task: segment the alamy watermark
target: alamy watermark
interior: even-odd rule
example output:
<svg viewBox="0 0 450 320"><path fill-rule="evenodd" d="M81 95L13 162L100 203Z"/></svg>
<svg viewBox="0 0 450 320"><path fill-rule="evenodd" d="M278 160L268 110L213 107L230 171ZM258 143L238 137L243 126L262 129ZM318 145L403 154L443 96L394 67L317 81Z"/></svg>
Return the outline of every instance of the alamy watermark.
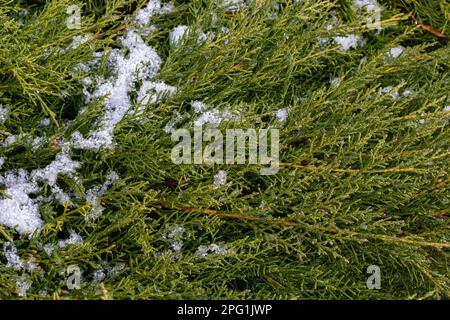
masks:
<svg viewBox="0 0 450 320"><path fill-rule="evenodd" d="M381 289L381 271L379 266L375 265L369 265L367 269L366 274L371 274L367 279L366 284L368 289L372 290L377 289L377 290Z"/></svg>
<svg viewBox="0 0 450 320"><path fill-rule="evenodd" d="M66 284L69 290L80 289L81 289L81 272L82 274L80 267L76 265L71 265L67 267L66 271L66 275L68 275L68 277L66 280Z"/></svg>
<svg viewBox="0 0 450 320"><path fill-rule="evenodd" d="M199 126L195 126L193 132L193 138L189 129L178 129L172 131L172 141L179 143L173 147L171 154L172 161L176 164L195 164L199 165L204 164L208 165L217 164L258 164L263 166L270 165L267 167L263 167L260 171L261 175L273 175L277 173L279 169L279 130L277 129L239 129L225 129L225 136L219 129ZM202 144L209 142L204 148Z"/></svg>
<svg viewBox="0 0 450 320"><path fill-rule="evenodd" d="M69 15L66 20L66 25L68 29L81 29L81 9L79 6L75 5L70 5L72 6L67 7L66 13Z"/></svg>
<svg viewBox="0 0 450 320"><path fill-rule="evenodd" d="M81 289L82 271L78 265L69 265L65 270L64 275L67 275L66 281L66 285L69 290L77 290ZM377 290L381 289L381 268L377 265L369 265L367 268L366 273L371 275L366 279L366 285L369 290ZM121 269L117 268L116 271Z"/></svg>

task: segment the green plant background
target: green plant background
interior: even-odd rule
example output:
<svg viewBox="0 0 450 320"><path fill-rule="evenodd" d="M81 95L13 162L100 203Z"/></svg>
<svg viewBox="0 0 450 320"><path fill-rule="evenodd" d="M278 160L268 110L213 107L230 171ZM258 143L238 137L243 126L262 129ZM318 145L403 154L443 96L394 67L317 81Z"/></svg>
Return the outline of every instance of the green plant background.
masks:
<svg viewBox="0 0 450 320"><path fill-rule="evenodd" d="M79 194L103 181L108 171L113 169L121 177L101 200L106 210L94 225L84 221L90 205L65 208L57 203L39 208L46 225L43 232L36 238L21 237L13 230L0 225L0 244L13 240L22 258L33 258L40 268L30 274L27 299L425 299L449 299L449 116L444 107L449 105L449 43L416 24L409 14L444 35L449 35L449 4L446 0L408 1L379 1L383 6L383 31L369 31L349 1L281 1L276 16L272 1L258 1L235 13L228 13L213 0L175 1L175 11L151 19L158 28L144 40L156 49L164 63L158 78L178 88L177 94L145 109L145 120L137 122L129 115L115 128L115 149L96 152L75 150L73 158L82 162L82 183L60 176L60 183ZM129 19L146 1L0 1L0 103L11 107L9 118L0 126L0 140L19 133L50 135L49 143L33 152L28 144L19 142L12 150L0 149L0 155L7 159L0 172L20 168L30 169L46 167L60 150L53 142L77 130L86 131L103 110L98 102L90 104L83 116L76 116L84 104L80 78L68 76L76 63L90 60L94 51L117 46L116 40L126 29ZM171 163L172 140L161 130L177 111L189 113L191 100L199 100L216 107L226 106L243 114L242 123L224 123L221 128L278 126L273 113L281 108L289 108L288 120L280 131L280 161L284 164L276 176L260 176L258 166L182 166ZM180 23L207 32L225 25L230 31L199 46L192 35L177 49L169 48L168 33ZM0 299L18 299L16 281L25 273L6 267L6 260L0 253ZM317 39L352 33L361 34L368 40L366 46L344 52L334 45L321 45ZM96 37L87 44L56 57L48 57L48 49L69 44L74 36L91 32ZM54 243L68 236L71 230L83 236L85 243L56 250L50 258L42 249L42 243ZM127 266L121 273L98 284L91 281L93 271L102 267L100 261ZM74 3L83 7L82 30L70 30L65 27L66 7ZM83 270L82 289L69 291L61 271L74 264ZM171 252L169 241L163 237L173 225L184 227L182 253ZM366 286L368 265L381 267L381 290L369 290ZM197 256L197 247L212 243L227 245L229 254ZM389 85L400 92L409 89L413 95L396 100L378 90ZM217 171L226 170L230 185L215 187L212 182ZM399 58L387 61L386 52L400 44L407 48ZM333 14L342 21L334 30L325 30ZM30 10L22 26L18 23L22 9ZM49 127L39 127L41 119L52 118ZM330 86L330 80L339 77L340 86ZM218 17L218 25L212 26L212 12ZM69 128L63 124L75 118Z"/></svg>

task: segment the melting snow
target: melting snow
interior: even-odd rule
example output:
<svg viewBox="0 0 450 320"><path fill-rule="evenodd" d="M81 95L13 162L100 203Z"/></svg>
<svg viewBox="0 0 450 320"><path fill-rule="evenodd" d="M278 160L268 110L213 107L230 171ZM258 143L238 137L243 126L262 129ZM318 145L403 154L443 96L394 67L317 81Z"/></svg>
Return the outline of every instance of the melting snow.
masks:
<svg viewBox="0 0 450 320"><path fill-rule="evenodd" d="M46 254L50 257L52 254L54 249L53 245L49 244L45 244L42 248Z"/></svg>
<svg viewBox="0 0 450 320"><path fill-rule="evenodd" d="M36 264L30 261L23 261L17 253L17 249L12 242L5 242L3 245L3 253L7 261L7 267L10 267L16 270L20 270L24 269L30 272L35 271L37 268Z"/></svg>
<svg viewBox="0 0 450 320"><path fill-rule="evenodd" d="M160 97L175 94L177 90L177 88L166 84L161 82L146 81L142 85L138 93L138 100L142 106L146 106L149 102L152 104L156 103Z"/></svg>
<svg viewBox="0 0 450 320"><path fill-rule="evenodd" d="M352 35L344 36L338 36L333 38L334 42L335 42L340 46L342 51L347 51L352 48L355 48L362 47L366 44L366 40L362 36L356 35L350 34Z"/></svg>
<svg viewBox="0 0 450 320"><path fill-rule="evenodd" d="M174 8L174 3L170 2L162 6L159 0L150 0L146 6L139 10L135 18L135 21L139 27L140 27L148 23L151 17L155 15L160 14L171 12Z"/></svg>
<svg viewBox="0 0 450 320"><path fill-rule="evenodd" d="M153 15L171 11L174 7L171 2L162 6L159 0L150 0L146 6L139 11L135 19L136 26L130 28L118 41L124 49L111 49L108 62L111 74L107 79L100 77L91 78L87 77L82 81L86 104L95 99L104 99L104 115L94 124L92 129L85 138L80 132L75 132L72 136L70 142L63 142L64 148L49 165L41 169L36 169L29 172L23 169L13 170L0 175L0 185L4 190L4 196L0 196L0 224L10 228L15 228L19 234L31 234L41 230L43 223L39 210L39 201L55 198L62 203L70 203L70 196L63 191L57 184L58 175L67 175L75 179L81 164L70 158L70 147L99 150L101 148L111 148L113 143L113 132L115 127L133 106L128 92L136 91L136 87L142 83L139 93L139 99L144 103L154 103L161 95L174 93L176 88L163 83L151 81L159 71L162 62L155 49L147 45L137 32L135 27L142 27L147 24ZM87 199L95 204L100 208L99 199L106 191L106 189L117 177L112 174L101 188L94 188L87 192ZM87 73L98 67L105 52L95 52L92 61L77 65L74 72L83 72ZM81 237L75 233L71 233L69 239L59 241L58 245L62 247L71 244L77 244L82 242ZM88 41L91 35L81 35L73 38L69 48L74 49ZM42 190L39 182L45 182L53 193L52 197L34 196ZM29 135L23 134L8 137L3 144L4 148ZM42 137L31 138L29 142L35 151L46 138ZM8 117L8 110L0 104L0 124ZM41 125L46 126L50 124L50 119L41 120ZM51 254L52 246L43 247L47 253ZM1 158L1 165L5 159Z"/></svg>
<svg viewBox="0 0 450 320"><path fill-rule="evenodd" d="M3 123L7 118L9 113L9 109L5 108L1 103L0 105L0 123Z"/></svg>
<svg viewBox="0 0 450 320"><path fill-rule="evenodd" d="M27 293L27 292L31 287L32 282L30 281L29 276L30 275L26 274L21 278L23 279L19 279L16 281L17 295L20 297L26 297Z"/></svg>
<svg viewBox="0 0 450 320"><path fill-rule="evenodd" d="M340 87L341 83L341 81L339 77L336 77L332 79L331 78L330 83L331 87L335 88Z"/></svg>
<svg viewBox="0 0 450 320"><path fill-rule="evenodd" d="M355 7L360 8L366 8L368 12L374 11L376 8L380 8L380 6L377 1L378 0L353 0L353 3Z"/></svg>
<svg viewBox="0 0 450 320"><path fill-rule="evenodd" d="M70 176L72 176L80 166L80 163L71 159L66 150L56 155L55 160L51 162L48 166L43 169L37 169L32 171L32 177L34 181L40 180L47 181L50 186L55 186L58 175L63 174Z"/></svg>
<svg viewBox="0 0 450 320"><path fill-rule="evenodd" d="M380 87L379 93L381 94L385 94L389 93L389 96L395 100L398 100L400 96L397 90L392 90L395 89L391 86L387 86L389 87L381 88Z"/></svg>
<svg viewBox="0 0 450 320"><path fill-rule="evenodd" d="M214 176L214 184L217 186L221 186L226 184L227 182L227 174L226 172L221 170Z"/></svg>
<svg viewBox="0 0 450 320"><path fill-rule="evenodd" d="M97 186L91 189L86 192L86 198L87 202L92 204L92 208L90 212L85 217L87 221L91 222L98 218L102 213L104 208L101 205L100 201L102 196L106 194L108 189L115 181L119 179L118 175L113 170L107 175L105 183L100 187Z"/></svg>
<svg viewBox="0 0 450 320"><path fill-rule="evenodd" d="M180 122L183 118L183 117L179 112L175 111L176 117L168 122L163 129L165 132L170 134L171 133L174 131L174 126Z"/></svg>
<svg viewBox="0 0 450 320"><path fill-rule="evenodd" d="M38 206L35 200L31 199L29 194L36 192L39 190L37 183L32 181L31 180L28 173L25 170L21 169L15 173L10 172L3 177L0 176L0 183L6 187L4 193L6 196L0 200L0 224L10 228L15 228L19 234L32 233L41 228L43 222L40 217Z"/></svg>
<svg viewBox="0 0 450 320"><path fill-rule="evenodd" d="M229 249L225 246L223 245L211 244L207 246L203 245L200 245L196 253L197 255L205 257L206 256L209 254L223 255L229 253Z"/></svg>
<svg viewBox="0 0 450 320"><path fill-rule="evenodd" d="M403 92L403 96L406 97L412 96L414 93L414 92L408 89L407 89Z"/></svg>
<svg viewBox="0 0 450 320"><path fill-rule="evenodd" d="M171 245L173 251L177 252L181 251L182 247L183 247L183 243L181 239L185 231L186 230L182 227L175 225L176 226L167 227L169 232L166 234L162 234L162 238L168 239Z"/></svg>
<svg viewBox="0 0 450 320"><path fill-rule="evenodd" d="M13 135L9 136L3 141L3 145L4 147L8 147L14 144L18 141L24 137L24 134L22 133L18 135Z"/></svg>
<svg viewBox="0 0 450 320"><path fill-rule="evenodd" d="M93 277L93 281L98 283L102 281L106 278L106 276L105 272L101 269L97 270L95 270L92 276Z"/></svg>
<svg viewBox="0 0 450 320"><path fill-rule="evenodd" d="M173 93L176 89L158 82L146 82L157 74L161 66L162 61L154 49L146 44L139 34L134 30L129 30L124 37L119 38L119 42L130 51L127 56L125 50L113 49L109 57L109 63L114 74L108 79L99 79L101 81L91 94L86 88L87 101L90 101L107 96L105 103L105 114L96 125L99 129L91 131L86 139L79 132L75 132L72 136L72 143L75 148L99 150L101 148L111 148L113 143L113 134L115 126L120 122L132 106L131 100L128 93L135 90L138 81L144 81L142 88L139 93L139 100L146 102L150 101L154 102L161 93ZM154 92L149 95L146 92L152 88Z"/></svg>
<svg viewBox="0 0 450 320"><path fill-rule="evenodd" d="M169 35L169 43L172 48L175 48L179 46L182 42L187 33L188 33L189 29L187 26L183 25L179 25L172 30Z"/></svg>
<svg viewBox="0 0 450 320"><path fill-rule="evenodd" d="M234 114L227 110L221 110L217 108L213 108L213 109L205 111L199 115L201 116L194 120L194 126L200 126L204 125L217 126L224 120L228 120L237 119L238 115Z"/></svg>
<svg viewBox="0 0 450 320"><path fill-rule="evenodd" d="M197 126L201 126L206 124L213 125L218 125L220 124L222 120L222 116L221 111L217 109L213 109L213 110L206 111L199 117L194 121L194 125Z"/></svg>
<svg viewBox="0 0 450 320"><path fill-rule="evenodd" d="M194 109L195 113L200 113L208 109L208 107L205 103L198 101L192 101L191 104Z"/></svg>
<svg viewBox="0 0 450 320"><path fill-rule="evenodd" d="M56 184L57 177L61 174L72 176L80 166L78 162L71 160L66 151L64 151L56 155L55 160L46 167L42 169L35 169L30 174L22 169L6 173L5 176L0 176L0 183L6 187L4 199L0 199L0 223L8 227L16 229L21 235L27 233L31 234L40 229L43 223L40 217L38 205L35 199L30 198L30 194L38 192L40 189L38 185L38 181L46 181L53 191L61 194L62 192Z"/></svg>
<svg viewBox="0 0 450 320"><path fill-rule="evenodd" d="M118 275L118 274L126 268L126 266L124 263L120 262L121 263L118 263L111 268L112 267L107 267L107 276L110 277L114 277Z"/></svg>
<svg viewBox="0 0 450 320"><path fill-rule="evenodd" d="M392 48L389 53L389 56L394 59L400 56L405 49L406 48L400 45L399 46Z"/></svg>
<svg viewBox="0 0 450 320"><path fill-rule="evenodd" d="M7 267L9 267L13 268L17 270L21 270L23 267L23 262L20 257L17 253L17 249L12 242L5 242L3 246L3 253L7 261Z"/></svg>
<svg viewBox="0 0 450 320"><path fill-rule="evenodd" d="M83 44L87 42L91 39L91 35L85 34L87 35L82 35L73 37L72 43L69 45L69 49L76 49Z"/></svg>
<svg viewBox="0 0 450 320"><path fill-rule="evenodd" d="M50 118L46 118L42 120L41 120L40 124L43 126L47 126L50 125Z"/></svg>
<svg viewBox="0 0 450 320"><path fill-rule="evenodd" d="M284 108L277 110L274 114L278 121L280 125L283 125L286 121L288 117L288 110Z"/></svg>
<svg viewBox="0 0 450 320"><path fill-rule="evenodd" d="M32 151L36 151L37 150L41 147L45 140L45 138L43 137L36 137L31 141L31 145Z"/></svg>
<svg viewBox="0 0 450 320"><path fill-rule="evenodd" d="M65 247L69 245L79 245L83 243L83 240L81 236L76 233L77 232L72 231L70 234L68 239L58 241L58 246L61 248Z"/></svg>
<svg viewBox="0 0 450 320"><path fill-rule="evenodd" d="M222 5L226 8L224 9L230 12L235 12L241 8L246 6L244 0L222 0Z"/></svg>

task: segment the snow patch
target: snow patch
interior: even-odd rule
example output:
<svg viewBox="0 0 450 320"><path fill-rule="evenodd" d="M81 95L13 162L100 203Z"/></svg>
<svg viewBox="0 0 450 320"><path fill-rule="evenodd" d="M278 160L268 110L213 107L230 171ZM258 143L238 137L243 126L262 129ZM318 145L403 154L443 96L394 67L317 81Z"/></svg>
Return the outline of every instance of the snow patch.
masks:
<svg viewBox="0 0 450 320"><path fill-rule="evenodd" d="M35 137L31 142L31 147L32 151L36 151L42 146L46 139L45 137Z"/></svg>
<svg viewBox="0 0 450 320"><path fill-rule="evenodd" d="M50 118L46 118L42 120L41 119L40 124L43 126L49 126L50 124Z"/></svg>
<svg viewBox="0 0 450 320"><path fill-rule="evenodd" d="M234 114L227 110L221 110L217 108L213 108L213 109L205 111L196 119L193 121L194 126L202 126L204 125L217 126L224 120L230 120L237 119L238 115Z"/></svg>
<svg viewBox="0 0 450 320"><path fill-rule="evenodd" d="M45 244L42 248L46 254L47 254L50 258L53 252L54 248L52 244Z"/></svg>
<svg viewBox="0 0 450 320"><path fill-rule="evenodd" d="M70 245L81 245L83 242L83 240L81 236L75 232L73 231L71 231L71 232L68 239L58 241L58 247L63 248Z"/></svg>
<svg viewBox="0 0 450 320"><path fill-rule="evenodd" d="M205 103L198 101L193 101L192 100L191 105L194 109L195 113L200 113L208 109L208 107Z"/></svg>
<svg viewBox="0 0 450 320"><path fill-rule="evenodd" d="M338 44L341 48L342 51L347 51L352 48L357 49L355 48L362 47L366 44L366 39L361 36L352 34L351 34L347 36L338 36L333 38L334 42Z"/></svg>
<svg viewBox="0 0 450 320"><path fill-rule="evenodd" d="M112 267L108 267L107 270L107 276L111 278L116 276L125 269L126 269L126 265L124 263L120 262L121 263L118 263Z"/></svg>
<svg viewBox="0 0 450 320"><path fill-rule="evenodd" d="M23 262L20 257L17 253L17 249L12 242L5 242L3 246L3 253L7 261L7 265L5 266L12 268L16 270L21 270L23 267Z"/></svg>
<svg viewBox="0 0 450 320"><path fill-rule="evenodd" d="M80 163L71 159L69 155L71 148L90 149L111 148L113 144L113 136L115 127L131 109L132 103L128 93L135 92L138 85L142 83L139 96L143 102L154 103L161 95L174 93L176 88L163 83L150 81L159 72L162 62L155 49L147 45L133 26L117 41L124 47L120 49L111 49L108 59L108 63L111 75L107 78L99 77L86 77L82 82L86 103L99 99L103 99L104 113L94 124L92 128L85 138L80 132L74 132L69 141L62 142L63 149L47 167L29 172L23 169L13 170L0 175L0 185L4 191L4 196L0 196L0 224L10 228L15 228L19 234L32 234L41 230L43 223L39 210L39 201L56 199L65 204L70 202L71 197L58 186L57 181L59 175L66 175L72 178L76 178L77 170L81 167ZM163 5L157 0L150 0L144 8L138 12L135 21L137 27L144 27L153 15L171 11L174 7L172 3ZM72 75L79 73L91 73L98 67L105 52L95 52L91 62L77 64ZM30 138L26 133L8 137L3 144L4 148L16 143L21 139L27 138L33 150L38 149L47 138L43 137ZM93 202L101 212L100 198L105 193L107 188L116 177L111 175L102 187L94 188L87 192L87 200ZM81 35L73 38L69 48L74 49L87 42L92 37L88 35ZM71 244L78 244L82 242L81 237L75 233L71 233L69 239L59 241L58 245L62 247ZM51 197L34 196L41 191L40 182L45 182L52 193ZM4 121L8 115L8 110L0 104L0 122ZM47 246L43 248L50 256L53 247ZM41 125L46 126L50 124L50 119L43 119ZM65 50L58 48L58 53Z"/></svg>
<svg viewBox="0 0 450 320"><path fill-rule="evenodd" d="M64 175L73 176L80 167L80 163L71 159L66 150L64 150L57 154L55 160L51 162L48 166L43 169L39 169L33 170L31 174L33 181L47 181L50 186L55 186L58 175L62 174Z"/></svg>
<svg viewBox="0 0 450 320"><path fill-rule="evenodd" d="M390 58L394 59L399 57L405 49L406 48L400 45L391 49L390 48L389 54L388 54Z"/></svg>
<svg viewBox="0 0 450 320"><path fill-rule="evenodd" d="M166 123L165 127L163 129L165 132L171 134L175 129L174 130L175 125L179 123L183 118L183 117L179 112L175 111L176 118L175 116L175 118L170 120L170 121Z"/></svg>
<svg viewBox="0 0 450 320"><path fill-rule="evenodd" d="M98 283L102 281L106 278L106 274L105 273L102 269L97 269L99 270L95 270L92 276L94 282Z"/></svg>
<svg viewBox="0 0 450 320"><path fill-rule="evenodd" d="M395 89L391 86L387 86L389 87L381 88L380 87L379 94L389 94L389 95L392 99L397 100L401 97L400 96L397 90L393 90Z"/></svg>
<svg viewBox="0 0 450 320"><path fill-rule="evenodd" d="M85 218L88 222L92 222L100 217L104 209L101 205L100 201L102 196L106 194L108 189L115 181L119 179L119 177L116 172L112 171L107 175L105 183L100 187L97 186L93 188L86 191L86 199L87 203L91 203L92 207L90 211Z"/></svg>
<svg viewBox="0 0 450 320"><path fill-rule="evenodd" d="M150 0L146 6L139 10L135 18L135 20L136 24L140 27L148 23L151 17L155 15L160 14L171 12L174 8L174 3L170 2L161 6L160 0Z"/></svg>
<svg viewBox="0 0 450 320"><path fill-rule="evenodd" d="M289 113L287 109L284 108L277 110L274 114L281 127L287 121L288 115Z"/></svg>
<svg viewBox="0 0 450 320"><path fill-rule="evenodd" d="M341 83L341 81L339 77L336 77L330 80L330 86L334 88L336 88L340 87Z"/></svg>
<svg viewBox="0 0 450 320"><path fill-rule="evenodd" d="M69 46L68 49L76 49L87 42L92 38L92 36L88 34L84 35L81 35L73 37L72 42Z"/></svg>
<svg viewBox="0 0 450 320"><path fill-rule="evenodd" d="M146 44L139 34L135 30L131 30L118 40L129 52L127 56L125 50L113 49L109 57L109 61L113 74L111 78L103 80L95 89L91 94L86 88L85 92L87 101L107 97L104 103L105 109L105 114L96 125L99 129L91 131L86 139L79 131L72 134L72 144L75 148L99 150L101 148L111 148L113 143L113 135L115 126L120 122L132 106L128 93L135 90L136 83L139 81L144 81L154 77L160 69L162 61L154 49ZM162 84L149 83L145 85L147 86L161 89ZM173 91L173 87L168 86L163 88L164 90ZM144 99L143 94L141 91L141 99Z"/></svg>
<svg viewBox="0 0 450 320"><path fill-rule="evenodd" d="M168 233L162 234L161 238L167 239L171 245L172 250L176 252L180 252L183 246L182 237L185 231L185 229L184 228L177 225L173 226L167 227L168 231Z"/></svg>
<svg viewBox="0 0 450 320"><path fill-rule="evenodd" d="M177 90L177 88L166 84L161 82L145 81L142 85L138 93L138 101L143 107L150 103L153 104L157 102L162 97L169 96L175 94Z"/></svg>
<svg viewBox="0 0 450 320"><path fill-rule="evenodd" d="M366 8L366 9L369 13L377 9L375 8L380 8L380 6L377 1L378 0L353 0L353 5L358 8Z"/></svg>
<svg viewBox="0 0 450 320"><path fill-rule="evenodd" d="M209 254L220 255L224 255L229 253L230 252L228 248L224 245L218 245L213 243L207 246L203 245L200 245L197 250L196 255L200 256L205 257Z"/></svg>
<svg viewBox="0 0 450 320"><path fill-rule="evenodd" d="M15 228L18 233L22 235L26 233L32 234L41 228L43 223L40 217L38 206L34 199L30 198L29 194L37 192L39 189L37 183L32 181L28 173L21 168L18 172L8 172L4 177L0 176L0 184L5 186L4 194L7 196L0 200L0 224L10 228Z"/></svg>
<svg viewBox="0 0 450 320"><path fill-rule="evenodd" d="M5 266L12 268L16 270L20 270L24 269L30 272L34 272L37 268L36 264L30 261L23 261L17 253L17 249L12 242L5 242L3 245L3 253L7 261L7 265Z"/></svg>
<svg viewBox="0 0 450 320"><path fill-rule="evenodd" d="M19 297L26 297L27 293L31 288L32 281L29 279L29 275L28 274L24 274L20 280L19 278L16 282L16 286L17 294Z"/></svg>
<svg viewBox="0 0 450 320"><path fill-rule="evenodd" d="M1 103L0 105L0 123L3 123L7 118L9 114L9 109L4 107Z"/></svg>
<svg viewBox="0 0 450 320"><path fill-rule="evenodd" d="M221 170L215 175L214 176L214 185L219 186L221 186L226 185L227 181L227 173L225 171Z"/></svg>
<svg viewBox="0 0 450 320"><path fill-rule="evenodd" d="M226 11L231 12L235 12L242 8L246 6L246 3L243 1L245 0L222 0L222 5L225 9Z"/></svg>
<svg viewBox="0 0 450 320"><path fill-rule="evenodd" d="M178 25L180 26L177 26L170 32L169 37L169 43L172 48L176 48L176 47L180 46L183 40L186 36L189 30L188 26L182 25Z"/></svg>

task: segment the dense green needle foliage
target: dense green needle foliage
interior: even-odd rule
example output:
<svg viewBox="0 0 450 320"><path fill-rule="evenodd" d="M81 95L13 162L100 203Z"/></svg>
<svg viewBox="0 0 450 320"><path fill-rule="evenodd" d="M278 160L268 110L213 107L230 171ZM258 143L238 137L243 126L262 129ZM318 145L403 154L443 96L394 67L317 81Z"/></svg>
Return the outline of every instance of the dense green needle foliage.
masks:
<svg viewBox="0 0 450 320"><path fill-rule="evenodd" d="M256 1L232 13L212 0L179 1L171 12L151 17L155 30L142 38L157 51L164 64L156 78L178 88L176 93L146 107L142 113L127 114L115 128L113 149L72 150L72 158L80 162L79 179L59 175L58 184L81 200L70 206L54 201L39 205L44 229L32 238L0 224L0 248L12 241L23 261L32 260L38 268L32 271L13 269L0 251L0 298L42 299L408 299L449 299L450 199L449 192L450 49L450 6L447 0L412 0L382 1L381 30L368 30L364 13L355 10L351 0L314 0L292 1ZM5 158L0 174L17 169L31 170L47 166L61 150L58 140L68 139L75 130L86 134L104 110L100 100L85 104L81 79L86 75L72 72L77 64L90 61L94 53L121 47L117 40L129 28L131 20L147 1L108 0L72 1L0 1L0 104L9 110L6 120L0 123L0 157ZM241 113L240 122L222 122L220 129L280 127L280 170L276 175L262 176L258 165L176 165L169 158L174 144L163 128L178 114L186 115L177 126L186 128L194 115L192 100ZM100 201L104 210L95 222L85 220L93 205L85 201L85 191L102 184L111 169L121 177L111 185ZM187 25L192 30L215 32L199 44L198 33L192 31L178 48L169 46L169 32L179 25ZM345 51L332 41L319 41L349 34L362 35L367 44ZM64 272L69 265L78 265L82 271L81 289L68 290ZM55 249L49 256L42 247L67 238L72 231L80 235L84 243ZM66 7L75 4L82 8L82 29L68 29ZM374 264L381 268L381 290L367 289L367 267ZM198 255L198 247L214 244L227 249L222 254ZM77 48L66 50L75 35L93 34L91 39ZM94 271L120 265L101 281L93 281ZM228 184L216 186L213 177L221 170L226 171ZM282 126L273 113L283 108L289 113ZM396 59L389 55L390 50L401 45L406 48ZM36 149L29 140L44 135L48 138ZM18 281L30 287L24 296L18 297ZM108 75L106 57L96 72L100 75ZM3 142L12 135L22 137L7 146ZM181 250L173 250L174 241L182 245ZM1 198L9 197L0 184ZM51 119L48 127L40 124L45 119Z"/></svg>

